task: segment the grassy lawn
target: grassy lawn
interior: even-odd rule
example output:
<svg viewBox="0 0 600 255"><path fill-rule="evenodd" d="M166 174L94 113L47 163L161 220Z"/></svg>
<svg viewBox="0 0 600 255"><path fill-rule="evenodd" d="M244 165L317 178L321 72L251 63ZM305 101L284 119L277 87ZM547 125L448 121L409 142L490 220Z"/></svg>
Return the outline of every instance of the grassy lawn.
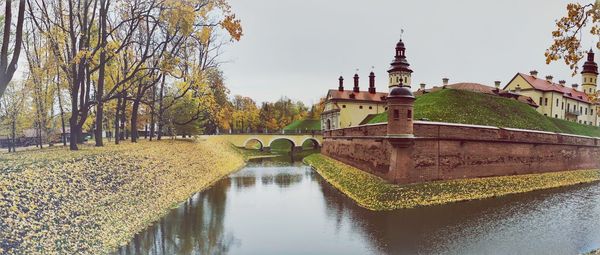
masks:
<svg viewBox="0 0 600 255"><path fill-rule="evenodd" d="M332 185L352 199L360 206L372 210L381 211L449 203L454 202L494 197L543 189L553 188L600 180L600 170L585 170L514 176L508 176L433 182L420 184L400 185L390 184L381 178L320 154L314 154L304 158L304 162L312 167Z"/></svg>
<svg viewBox="0 0 600 255"><path fill-rule="evenodd" d="M470 124L527 129L591 136L600 136L600 128L548 117L541 115L533 108L523 103L510 99L463 90L446 89L418 96L414 106L414 111L415 119L421 119L425 118L431 121ZM372 118L368 123L376 123L387 122L387 113L382 113Z"/></svg>
<svg viewBox="0 0 600 255"><path fill-rule="evenodd" d="M206 188L216 181L244 165L244 158L225 141L218 137L212 137L207 140L187 141L168 140L157 142L142 141L137 144L125 143L119 146L111 145L101 148L84 145L80 151L71 152L63 148L55 148L0 155L0 254L106 254L126 243L137 233L194 193Z"/></svg>
<svg viewBox="0 0 600 255"><path fill-rule="evenodd" d="M320 120L304 119L306 120L297 120L293 122L287 126L283 128L283 130L288 131L294 131L298 130L305 131L320 131L321 129L321 125Z"/></svg>

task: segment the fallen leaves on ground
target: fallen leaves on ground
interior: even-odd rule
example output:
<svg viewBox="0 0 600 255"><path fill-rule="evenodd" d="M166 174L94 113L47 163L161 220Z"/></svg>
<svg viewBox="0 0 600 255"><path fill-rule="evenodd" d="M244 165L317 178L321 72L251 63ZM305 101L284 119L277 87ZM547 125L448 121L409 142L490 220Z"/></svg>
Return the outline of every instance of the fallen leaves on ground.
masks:
<svg viewBox="0 0 600 255"><path fill-rule="evenodd" d="M72 152L62 148L55 148L1 155L0 160L0 254L106 254L125 244L138 232L142 230L192 194L209 186L214 182L244 165L243 157L233 150L227 142L217 136L201 141L143 141L136 144L126 143L98 148L84 145L80 151Z"/></svg>
<svg viewBox="0 0 600 255"><path fill-rule="evenodd" d="M454 180L405 185L397 185L389 183L381 178L320 154L314 154L305 158L304 162L310 165L327 181L355 201L362 207L372 210L390 210L448 203L494 197L543 189L553 188L600 180L600 170L583 170L537 174Z"/></svg>

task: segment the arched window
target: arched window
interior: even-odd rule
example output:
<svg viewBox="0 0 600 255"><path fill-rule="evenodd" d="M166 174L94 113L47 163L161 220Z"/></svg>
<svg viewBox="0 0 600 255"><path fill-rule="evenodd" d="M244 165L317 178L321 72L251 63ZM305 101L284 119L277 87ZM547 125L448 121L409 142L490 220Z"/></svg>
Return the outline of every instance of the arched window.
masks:
<svg viewBox="0 0 600 255"><path fill-rule="evenodd" d="M331 130L331 120L329 119L327 119L327 130Z"/></svg>

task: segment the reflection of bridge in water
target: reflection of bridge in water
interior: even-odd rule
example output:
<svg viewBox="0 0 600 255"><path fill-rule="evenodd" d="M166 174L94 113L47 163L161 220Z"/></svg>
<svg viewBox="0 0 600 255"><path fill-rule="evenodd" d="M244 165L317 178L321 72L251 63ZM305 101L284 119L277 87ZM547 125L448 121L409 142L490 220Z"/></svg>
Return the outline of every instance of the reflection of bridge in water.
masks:
<svg viewBox="0 0 600 255"><path fill-rule="evenodd" d="M276 141L285 140L291 143L292 147L296 151L301 151L303 145L307 142L311 142L313 147L317 148L321 146L323 139L322 135L318 134L313 135L311 134L233 134L229 135L221 135L233 144L238 147L245 147L252 142L256 142L260 145L260 149L264 151L270 151L272 144Z"/></svg>

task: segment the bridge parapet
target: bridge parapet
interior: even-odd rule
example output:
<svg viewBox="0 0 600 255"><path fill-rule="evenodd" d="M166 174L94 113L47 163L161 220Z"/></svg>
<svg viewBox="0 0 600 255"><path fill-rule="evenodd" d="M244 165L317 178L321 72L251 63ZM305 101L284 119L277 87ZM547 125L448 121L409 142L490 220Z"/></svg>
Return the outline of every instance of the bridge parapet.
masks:
<svg viewBox="0 0 600 255"><path fill-rule="evenodd" d="M223 137L234 145L238 147L244 147L251 141L256 141L260 143L262 148L266 149L270 148L272 143L277 140L287 140L291 142L295 148L300 147L307 141L311 141L315 142L320 147L323 141L323 136L319 134L318 135L306 134L232 134L230 135L220 135Z"/></svg>

